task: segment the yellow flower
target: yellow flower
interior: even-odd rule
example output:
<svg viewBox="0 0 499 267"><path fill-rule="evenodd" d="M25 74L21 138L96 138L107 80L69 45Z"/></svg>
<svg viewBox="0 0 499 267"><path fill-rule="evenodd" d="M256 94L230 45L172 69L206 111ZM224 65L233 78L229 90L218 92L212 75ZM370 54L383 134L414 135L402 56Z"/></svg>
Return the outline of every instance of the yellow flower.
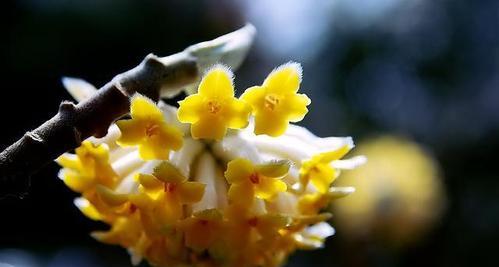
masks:
<svg viewBox="0 0 499 267"><path fill-rule="evenodd" d="M197 251L205 250L213 247L215 242L220 239L223 229L223 218L221 212L216 209L209 209L201 211L195 213L190 217L183 220L181 228L184 230L185 238L185 242L187 246Z"/></svg>
<svg viewBox="0 0 499 267"><path fill-rule="evenodd" d="M120 245L125 247L129 247L134 245L139 239L142 233L139 218L136 214L135 216L125 217L119 217L113 224L109 231L95 231L91 233L92 237L104 243L116 245Z"/></svg>
<svg viewBox="0 0 499 267"><path fill-rule="evenodd" d="M279 67L270 73L261 86L255 86L247 89L241 97L241 99L250 104L252 107L255 118L255 134L265 134L276 137L282 135L288 127L289 122L297 122L302 120L308 111L307 107L311 102L309 98L304 94L297 94L301 81L302 69L300 64L291 62Z"/></svg>
<svg viewBox="0 0 499 267"><path fill-rule="evenodd" d="M246 103L234 97L233 74L228 68L218 65L209 71L203 78L199 86L198 93L190 96L179 102L178 119L182 122L192 124L191 129L191 136L196 139L202 138L219 140L223 138L226 132L227 128L236 129L246 128L251 110Z"/></svg>
<svg viewBox="0 0 499 267"><path fill-rule="evenodd" d="M93 188L95 185L100 184L110 188L114 186L117 179L117 175L113 170L109 163L109 151L107 145L101 145L95 146L89 141L83 141L80 147L75 149L76 155L66 154L59 157L56 161L58 164L65 168L62 174L62 178L66 185L74 191L82 193Z"/></svg>
<svg viewBox="0 0 499 267"><path fill-rule="evenodd" d="M338 149L333 151L321 153L315 155L310 159L303 161L300 170L300 182L303 187L307 185L309 181L315 186L318 191L322 193L326 193L332 183L336 178L338 174L335 168L331 167L331 162L340 159L350 151L351 147L346 145Z"/></svg>
<svg viewBox="0 0 499 267"><path fill-rule="evenodd" d="M263 239L269 241L280 235L279 230L287 226L290 222L289 218L280 214L264 213L266 214L255 214L245 207L237 204L228 207L225 216L228 222L228 237L229 244L237 249L242 248Z"/></svg>
<svg viewBox="0 0 499 267"><path fill-rule="evenodd" d="M237 203L245 205L251 205L255 196L261 199L268 200L272 198L279 192L285 192L287 189L287 184L280 180L280 179L287 174L290 166L290 162L285 160L272 162L265 164L255 165L249 160L239 158L229 162L225 174L225 176L229 184L231 184L228 194L229 200L233 203Z"/></svg>
<svg viewBox="0 0 499 267"><path fill-rule="evenodd" d="M131 146L138 145L141 158L145 160L160 159L168 159L170 150L178 150L183 146L182 134L180 130L171 125L167 124L160 109L149 99L140 95L135 95L131 101L130 111L132 119L128 120L122 120L115 122L121 131L121 135L117 142L120 146Z"/></svg>
<svg viewBox="0 0 499 267"><path fill-rule="evenodd" d="M330 200L326 194L319 193L315 193L313 194L307 194L300 197L298 203L298 209L301 214L306 215L313 215L319 213L320 210L325 207L329 204Z"/></svg>
<svg viewBox="0 0 499 267"><path fill-rule="evenodd" d="M205 188L205 184L187 181L187 178L180 173L174 166L167 162L163 162L155 168L152 175L138 173L137 178L148 197L144 196L140 199L136 198L131 201L143 210L149 211L160 228L170 226L183 217L183 205L199 202L202 198Z"/></svg>

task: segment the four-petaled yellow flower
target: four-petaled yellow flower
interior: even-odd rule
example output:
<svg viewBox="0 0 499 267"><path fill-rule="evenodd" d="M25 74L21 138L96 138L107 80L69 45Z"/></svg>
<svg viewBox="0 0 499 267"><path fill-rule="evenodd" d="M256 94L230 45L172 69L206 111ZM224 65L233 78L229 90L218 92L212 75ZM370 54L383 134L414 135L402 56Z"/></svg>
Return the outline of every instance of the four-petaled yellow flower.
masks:
<svg viewBox="0 0 499 267"><path fill-rule="evenodd" d="M142 195L135 196L131 201L140 208L145 214L149 214L159 228L163 229L170 226L183 217L183 205L199 202L202 198L205 188L205 184L198 182L187 181L188 179L184 176L169 162L163 162L155 168L153 174L138 174L137 178L146 196Z"/></svg>
<svg viewBox="0 0 499 267"><path fill-rule="evenodd" d="M181 229L183 229L185 234L185 242L187 246L196 251L200 251L213 248L215 247L217 241L220 242L223 234L223 217L221 212L216 209L207 209L195 213L190 217L183 220L181 224Z"/></svg>
<svg viewBox="0 0 499 267"><path fill-rule="evenodd" d="M203 78L198 89L198 93L187 97L183 101L179 101L178 118L181 122L192 124L191 129L191 134L194 139L212 139L219 140L223 138L228 128L235 129L245 128L247 126L251 109L246 103L234 97L233 74L229 69L221 65L217 65L209 71Z"/></svg>
<svg viewBox="0 0 499 267"><path fill-rule="evenodd" d="M247 208L240 205L236 204L228 207L225 215L228 222L228 240L231 245L238 249L241 249L250 244L258 244L258 241L263 238L267 240L274 240L276 236L279 236L279 230L287 226L290 222L290 218L289 218L280 214L264 213L266 214L256 214ZM256 235L252 235L253 229Z"/></svg>
<svg viewBox="0 0 499 267"><path fill-rule="evenodd" d="M180 130L171 125L167 124L161 111L150 99L140 95L135 95L131 100L131 104L130 111L132 119L128 120L122 120L115 122L121 131L121 135L117 142L120 146L131 146L138 145L141 158L145 160L160 159L168 159L170 150L179 150L183 144L182 134Z"/></svg>
<svg viewBox="0 0 499 267"><path fill-rule="evenodd" d="M297 94L301 81L302 69L300 64L291 62L279 67L270 73L261 86L255 86L247 89L241 97L242 100L250 104L252 107L255 118L255 134L265 134L275 137L282 135L286 130L290 121L295 122L301 121L308 111L307 107L311 102L309 98L304 94Z"/></svg>
<svg viewBox="0 0 499 267"><path fill-rule="evenodd" d="M279 192L284 192L288 189L286 183L280 180L282 178L287 174L290 167L289 161L285 160L276 161L265 164L255 165L250 161L242 158L238 158L229 162L225 172L225 176L229 184L231 184L228 194L229 200L233 203L248 206L252 204L255 196L258 198L267 200L271 199Z"/></svg>
<svg viewBox="0 0 499 267"><path fill-rule="evenodd" d="M339 160L351 150L351 146L346 145L334 151L325 152L312 156L312 158L303 161L299 172L302 189L306 187L309 181L313 184L318 191L322 193L326 193L329 189L331 184L335 180L338 175L337 171L331 164L332 161Z"/></svg>
<svg viewBox="0 0 499 267"><path fill-rule="evenodd" d="M105 145L94 146L90 141L83 141L80 147L75 149L76 155L69 154L65 154L59 157L56 162L65 168L62 174L62 178L67 186L73 190L82 193L92 188L98 184L112 188L115 184L118 176L114 171L109 163L109 148Z"/></svg>

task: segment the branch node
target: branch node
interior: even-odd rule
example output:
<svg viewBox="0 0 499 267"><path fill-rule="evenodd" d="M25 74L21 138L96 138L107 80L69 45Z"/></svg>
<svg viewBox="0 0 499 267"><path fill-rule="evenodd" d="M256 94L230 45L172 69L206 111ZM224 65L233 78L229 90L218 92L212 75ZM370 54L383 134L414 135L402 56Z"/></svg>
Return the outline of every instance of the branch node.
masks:
<svg viewBox="0 0 499 267"><path fill-rule="evenodd" d="M36 132L33 131L29 131L25 133L25 135L28 139L37 143L43 144L44 142L43 138L36 133Z"/></svg>
<svg viewBox="0 0 499 267"><path fill-rule="evenodd" d="M71 82L66 77L63 81L70 92L82 101L77 104L68 101L64 101L60 104L58 113L34 130L26 133L20 139L0 153L0 196L15 192L23 192L29 183L29 176L63 153L73 149L80 145L81 141L91 136L102 137L106 135L110 124L129 112L131 98L136 92L156 100L160 97L172 97L182 91L198 85L200 75L206 67L217 62L223 62L233 67L237 67L245 57L254 37L255 28L249 24L239 30L210 41L191 46L181 52L165 57L159 57L153 54L147 55L141 63L134 68L116 76L99 90L88 84Z"/></svg>
<svg viewBox="0 0 499 267"><path fill-rule="evenodd" d="M62 101L59 107L59 111L61 114L62 115L66 115L73 114L75 111L75 105L73 102L64 100L66 101Z"/></svg>

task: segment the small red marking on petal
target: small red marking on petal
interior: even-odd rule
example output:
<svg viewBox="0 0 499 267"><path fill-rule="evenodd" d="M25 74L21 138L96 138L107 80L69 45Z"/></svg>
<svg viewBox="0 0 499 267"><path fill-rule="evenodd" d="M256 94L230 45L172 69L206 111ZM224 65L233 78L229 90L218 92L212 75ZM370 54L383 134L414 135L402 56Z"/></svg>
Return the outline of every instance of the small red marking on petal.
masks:
<svg viewBox="0 0 499 267"><path fill-rule="evenodd" d="M146 127L146 135L149 137L153 136L158 134L159 130L159 126L157 124L153 124Z"/></svg>
<svg viewBox="0 0 499 267"><path fill-rule="evenodd" d="M258 218L256 217L254 217L248 220L248 224L252 227L256 227L258 223Z"/></svg>
<svg viewBox="0 0 499 267"><path fill-rule="evenodd" d="M174 192L176 188L176 184L172 183L165 183L164 186L164 192L166 192L170 193Z"/></svg>
<svg viewBox="0 0 499 267"><path fill-rule="evenodd" d="M260 182L260 178L258 174L259 173L254 173L249 176L250 181L254 184L258 184Z"/></svg>
<svg viewBox="0 0 499 267"><path fill-rule="evenodd" d="M133 204L131 204L129 208L130 213L133 213L137 210L137 206Z"/></svg>

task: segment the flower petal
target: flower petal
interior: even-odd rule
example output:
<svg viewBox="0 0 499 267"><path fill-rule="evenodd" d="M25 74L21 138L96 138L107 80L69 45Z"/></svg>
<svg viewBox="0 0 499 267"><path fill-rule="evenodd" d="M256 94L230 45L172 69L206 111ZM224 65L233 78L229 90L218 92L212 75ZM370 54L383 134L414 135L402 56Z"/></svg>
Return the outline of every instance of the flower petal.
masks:
<svg viewBox="0 0 499 267"><path fill-rule="evenodd" d="M263 236L268 238L269 237L275 236L279 234L278 230L283 228L287 226L289 223L289 219L288 217L277 214L266 214L259 217L258 216L258 221L257 228L259 233Z"/></svg>
<svg viewBox="0 0 499 267"><path fill-rule="evenodd" d="M252 185L248 182L244 182L242 183L232 184L229 189L228 194L229 201L233 204L238 205L245 207L249 207L253 204L254 196L254 190Z"/></svg>
<svg viewBox="0 0 499 267"><path fill-rule="evenodd" d="M221 140L225 136L227 129L226 124L219 118L210 119L210 118L206 116L191 126L191 134L194 139L210 139Z"/></svg>
<svg viewBox="0 0 499 267"><path fill-rule="evenodd" d="M196 123L200 118L200 114L202 114L203 100L203 96L197 95L191 95L185 98L183 101L179 101L179 107L177 115L179 121L185 123Z"/></svg>
<svg viewBox="0 0 499 267"><path fill-rule="evenodd" d="M73 154L67 153L65 153L57 158L56 161L61 167L73 170L78 170L82 168L81 163L77 156Z"/></svg>
<svg viewBox="0 0 499 267"><path fill-rule="evenodd" d="M288 172L292 163L288 160L275 160L277 161L272 161L264 164L260 164L256 166L256 169L258 173L268 177L277 178L279 178L285 176Z"/></svg>
<svg viewBox="0 0 499 267"><path fill-rule="evenodd" d="M245 182L243 181L248 181L250 175L252 175L255 171L254 167L251 161L242 158L238 158L231 161L227 164L227 169L224 174L229 184L240 183Z"/></svg>
<svg viewBox="0 0 499 267"><path fill-rule="evenodd" d="M271 178L264 177L260 177L260 182L254 186L255 190L255 195L259 198L263 199L268 200L272 199L278 192L285 192L287 189L287 185L283 181Z"/></svg>
<svg viewBox="0 0 499 267"><path fill-rule="evenodd" d="M163 115L161 111L153 101L146 97L139 94L137 94L132 97L131 102L130 111L132 119L140 120L153 121L163 121Z"/></svg>
<svg viewBox="0 0 499 267"><path fill-rule="evenodd" d="M259 114L255 116L255 127L254 131L256 135L262 134L266 134L270 136L275 137L282 135L286 130L289 124L286 119L279 116L270 116L267 114Z"/></svg>
<svg viewBox="0 0 499 267"><path fill-rule="evenodd" d="M179 185L178 192L181 203L186 204L190 204L198 202L202 199L206 185L202 183L196 182L186 182Z"/></svg>
<svg viewBox="0 0 499 267"><path fill-rule="evenodd" d="M232 80L233 80L233 73L226 67L222 65L217 65L207 72L203 78L199 86L198 93L203 96L206 97L221 99L229 98L234 96L234 88Z"/></svg>
<svg viewBox="0 0 499 267"><path fill-rule="evenodd" d="M171 126L165 125L161 125L159 132L160 133L146 137L139 145L139 154L143 160L150 160L159 159L166 160L169 158L169 154L170 150L177 150L181 148L183 144L182 133L176 128Z"/></svg>
<svg viewBox="0 0 499 267"><path fill-rule="evenodd" d="M249 121L249 117L251 113L251 108L246 102L236 99L224 104L228 107L226 107L221 115L225 117L227 127L233 129L239 129L244 128L248 125Z"/></svg>
<svg viewBox="0 0 499 267"><path fill-rule="evenodd" d="M313 215L318 213L320 209L324 207L327 203L328 201L324 194L318 193L314 193L316 194L307 194L301 197L300 198L298 202L298 209L302 215Z"/></svg>
<svg viewBox="0 0 499 267"><path fill-rule="evenodd" d="M173 126L164 124L166 125L161 126L159 134L160 139L164 144L167 147L172 150L176 151L180 149L183 145L183 135L181 131L177 128Z"/></svg>
<svg viewBox="0 0 499 267"><path fill-rule="evenodd" d="M80 192L81 193L89 189L94 183L94 179L90 177L81 175L79 173L69 170L64 170L62 175L64 183L72 190L76 192Z"/></svg>
<svg viewBox="0 0 499 267"><path fill-rule="evenodd" d="M97 184L96 188L96 192L100 199L106 204L110 206L115 207L123 204L128 201L128 196L125 194L119 194L103 186Z"/></svg>
<svg viewBox="0 0 499 267"><path fill-rule="evenodd" d="M310 182L316 187L318 191L322 193L326 193L328 191L331 184L334 181L335 177L335 170L331 167L329 165L323 164L318 164L314 167L318 170L317 171L313 171L309 174L310 176Z"/></svg>
<svg viewBox="0 0 499 267"><path fill-rule="evenodd" d="M149 174L144 174L140 173L136 175L136 179L146 190L150 190L154 192L163 189L163 183L154 176Z"/></svg>
<svg viewBox="0 0 499 267"><path fill-rule="evenodd" d="M325 152L320 154L321 158L320 161L324 163L329 163L332 161L340 159L348 153L352 148L351 146L345 145L338 149L333 151Z"/></svg>
<svg viewBox="0 0 499 267"><path fill-rule="evenodd" d="M222 214L218 209L214 208L212 209L207 209L200 211L194 213L193 216L198 219L204 220L215 221L220 221L223 219L223 215Z"/></svg>
<svg viewBox="0 0 499 267"><path fill-rule="evenodd" d="M166 147L161 145L163 144L162 140L159 137L155 136L153 137L147 138L146 140L139 145L139 155L141 159L146 160L153 160L158 159L163 160L167 160L169 155L170 150Z"/></svg>
<svg viewBox="0 0 499 267"><path fill-rule="evenodd" d="M122 146L130 146L137 145L146 135L145 126L145 122L141 121L133 120L120 120L116 122L116 124L120 130L121 134L120 138L116 142Z"/></svg>
<svg viewBox="0 0 499 267"><path fill-rule="evenodd" d="M166 161L164 161L155 168L153 174L155 177L163 182L168 183L177 183L179 184L184 182L188 180L187 179L175 166L170 163Z"/></svg>
<svg viewBox="0 0 499 267"><path fill-rule="evenodd" d="M265 80L262 86L266 87L269 93L275 93L279 94L288 93L296 93L298 90L301 82L302 68L299 63L290 62L282 65L277 68L271 72Z"/></svg>
<svg viewBox="0 0 499 267"><path fill-rule="evenodd" d="M241 95L240 99L244 101L250 105L253 109L253 113L255 113L259 111L259 110L263 108L265 93L266 92L264 87L258 86L254 86L245 90L245 92Z"/></svg>
<svg viewBox="0 0 499 267"><path fill-rule="evenodd" d="M288 119L293 122L296 122L301 121L308 112L307 106L311 103L311 100L304 94L297 94L295 95L289 95L283 98L282 102L282 106L286 109Z"/></svg>

